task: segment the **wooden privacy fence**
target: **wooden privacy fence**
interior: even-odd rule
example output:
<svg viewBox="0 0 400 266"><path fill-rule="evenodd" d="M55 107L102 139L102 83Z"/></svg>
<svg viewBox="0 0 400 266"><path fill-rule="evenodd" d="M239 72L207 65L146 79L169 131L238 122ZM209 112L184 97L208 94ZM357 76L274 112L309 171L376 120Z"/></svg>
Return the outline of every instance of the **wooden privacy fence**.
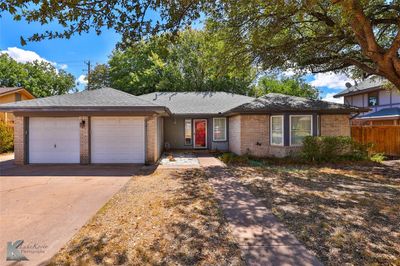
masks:
<svg viewBox="0 0 400 266"><path fill-rule="evenodd" d="M400 125L370 126L364 126L351 126L351 135L354 140L363 144L373 143L373 147L372 150L375 152L383 153L387 155L400 156Z"/></svg>

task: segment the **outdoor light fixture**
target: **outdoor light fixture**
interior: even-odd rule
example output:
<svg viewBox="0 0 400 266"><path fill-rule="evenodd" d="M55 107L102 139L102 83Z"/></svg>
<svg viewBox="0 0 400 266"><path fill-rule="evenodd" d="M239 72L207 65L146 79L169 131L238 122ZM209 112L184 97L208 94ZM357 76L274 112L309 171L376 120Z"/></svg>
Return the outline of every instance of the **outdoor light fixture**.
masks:
<svg viewBox="0 0 400 266"><path fill-rule="evenodd" d="M80 127L83 128L85 127L85 120L82 120L80 123Z"/></svg>

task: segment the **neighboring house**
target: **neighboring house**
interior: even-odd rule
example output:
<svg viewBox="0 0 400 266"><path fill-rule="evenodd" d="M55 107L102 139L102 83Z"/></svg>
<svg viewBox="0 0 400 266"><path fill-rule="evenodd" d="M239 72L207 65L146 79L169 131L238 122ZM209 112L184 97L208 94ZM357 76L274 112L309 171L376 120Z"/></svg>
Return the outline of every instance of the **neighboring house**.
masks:
<svg viewBox="0 0 400 266"><path fill-rule="evenodd" d="M400 91L397 89L389 89L385 88L387 83L385 79L378 77L371 77L353 86L351 86L345 90L335 95L335 98L344 97L344 104L366 108L370 108L370 111L360 114L353 119L352 123L356 125L362 125L366 124L371 125L400 125Z"/></svg>
<svg viewBox="0 0 400 266"><path fill-rule="evenodd" d="M0 105L1 111L13 111L15 115L15 160L16 164L37 163L153 163L157 161L165 147L169 149L215 149L257 156L285 156L298 150L302 143L304 136L315 135L350 136L349 114L366 111L366 109L278 94L270 94L257 99L239 95L218 92L176 93L156 93L145 95L139 97L109 88L101 89L45 98L22 102Z"/></svg>
<svg viewBox="0 0 400 266"><path fill-rule="evenodd" d="M0 104L15 102L26 100L34 99L35 97L26 90L27 89L16 87L0 87ZM12 113L2 112L0 112L0 121L2 121L12 123L14 122L14 117Z"/></svg>

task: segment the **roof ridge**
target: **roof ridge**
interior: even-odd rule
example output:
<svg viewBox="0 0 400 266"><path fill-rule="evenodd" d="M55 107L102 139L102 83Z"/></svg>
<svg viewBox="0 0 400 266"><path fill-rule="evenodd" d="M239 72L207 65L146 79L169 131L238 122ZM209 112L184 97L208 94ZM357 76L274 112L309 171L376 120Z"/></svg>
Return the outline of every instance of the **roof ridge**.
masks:
<svg viewBox="0 0 400 266"><path fill-rule="evenodd" d="M146 102L152 105L153 106L161 106L163 105L156 104L148 100L144 99L139 96L134 95L130 93L120 90L109 87L104 87L99 89L109 89L124 95L129 95L127 96L133 97L137 99L139 99L144 102Z"/></svg>

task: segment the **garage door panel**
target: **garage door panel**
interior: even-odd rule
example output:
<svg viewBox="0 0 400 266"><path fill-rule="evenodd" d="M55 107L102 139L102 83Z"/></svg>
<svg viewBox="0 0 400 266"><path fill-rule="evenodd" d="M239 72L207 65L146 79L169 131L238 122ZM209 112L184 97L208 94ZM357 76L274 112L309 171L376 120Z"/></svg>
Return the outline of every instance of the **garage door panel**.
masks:
<svg viewBox="0 0 400 266"><path fill-rule="evenodd" d="M92 117L91 124L91 159L92 163L144 163L144 141L145 137L144 130L144 117Z"/></svg>
<svg viewBox="0 0 400 266"><path fill-rule="evenodd" d="M29 119L29 163L80 163L80 146L79 119L76 117L63 117L59 118L51 117L35 117Z"/></svg>

